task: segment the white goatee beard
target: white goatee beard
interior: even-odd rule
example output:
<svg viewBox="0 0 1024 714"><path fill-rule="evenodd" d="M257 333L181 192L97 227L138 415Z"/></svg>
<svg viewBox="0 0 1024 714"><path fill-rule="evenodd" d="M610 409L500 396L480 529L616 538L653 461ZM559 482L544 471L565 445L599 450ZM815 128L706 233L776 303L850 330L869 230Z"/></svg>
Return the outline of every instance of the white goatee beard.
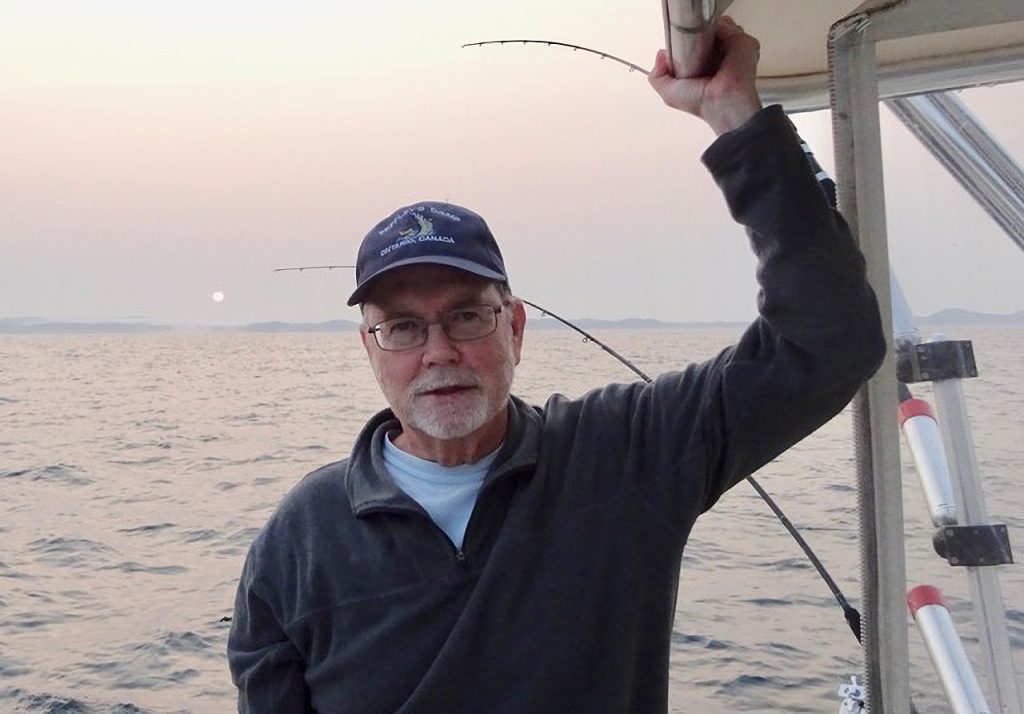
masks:
<svg viewBox="0 0 1024 714"><path fill-rule="evenodd" d="M487 424L506 404L514 373L514 364L509 360L502 365L502 388L499 393L488 394L481 388L481 381L472 371L456 367L437 367L410 384L407 393L409 410L407 416L408 426L423 432L433 438L447 440L465 437ZM419 402L415 395L422 392L457 386L476 388L465 393L452 403L440 405Z"/></svg>

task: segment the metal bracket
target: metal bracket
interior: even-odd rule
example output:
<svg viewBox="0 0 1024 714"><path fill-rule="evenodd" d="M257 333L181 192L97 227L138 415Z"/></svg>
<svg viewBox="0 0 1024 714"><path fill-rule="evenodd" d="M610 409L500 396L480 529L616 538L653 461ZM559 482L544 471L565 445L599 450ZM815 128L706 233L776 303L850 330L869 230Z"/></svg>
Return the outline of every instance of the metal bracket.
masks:
<svg viewBox="0 0 1024 714"><path fill-rule="evenodd" d="M1013 564L1013 558L1006 525L1002 524L991 525L945 526L936 529L933 539L933 544L937 554L948 561L951 566L969 566L974 567Z"/></svg>
<svg viewBox="0 0 1024 714"><path fill-rule="evenodd" d="M897 378L904 383L970 378L978 375L972 344L969 340L949 341L929 342L917 344L902 343L897 350Z"/></svg>

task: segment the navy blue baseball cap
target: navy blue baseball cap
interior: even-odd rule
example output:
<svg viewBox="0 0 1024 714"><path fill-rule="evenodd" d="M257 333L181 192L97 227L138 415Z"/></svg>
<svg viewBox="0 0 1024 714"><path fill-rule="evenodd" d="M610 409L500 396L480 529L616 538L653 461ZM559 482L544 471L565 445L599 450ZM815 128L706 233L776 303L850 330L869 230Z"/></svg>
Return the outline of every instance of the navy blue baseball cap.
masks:
<svg viewBox="0 0 1024 714"><path fill-rule="evenodd" d="M434 264L450 266L486 278L507 283L506 269L498 246L486 222L477 214L463 207L448 203L425 201L400 208L379 223L366 235L361 244L356 263L356 288L346 303L350 306L364 302L371 283L385 272L402 266L418 264Z"/></svg>

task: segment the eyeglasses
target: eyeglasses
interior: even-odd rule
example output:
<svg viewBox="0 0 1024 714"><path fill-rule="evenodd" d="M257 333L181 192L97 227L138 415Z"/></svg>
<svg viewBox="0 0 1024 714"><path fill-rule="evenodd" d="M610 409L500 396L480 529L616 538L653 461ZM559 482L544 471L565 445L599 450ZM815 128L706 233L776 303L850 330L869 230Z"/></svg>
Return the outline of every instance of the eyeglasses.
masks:
<svg viewBox="0 0 1024 714"><path fill-rule="evenodd" d="M485 305L458 308L444 313L436 320L430 320L414 317L401 317L382 321L366 330L373 335L378 346L385 351L399 351L413 349L423 345L427 342L429 326L438 323L448 338L453 341L469 341L479 339L494 333L497 327L497 316L502 310L502 306Z"/></svg>

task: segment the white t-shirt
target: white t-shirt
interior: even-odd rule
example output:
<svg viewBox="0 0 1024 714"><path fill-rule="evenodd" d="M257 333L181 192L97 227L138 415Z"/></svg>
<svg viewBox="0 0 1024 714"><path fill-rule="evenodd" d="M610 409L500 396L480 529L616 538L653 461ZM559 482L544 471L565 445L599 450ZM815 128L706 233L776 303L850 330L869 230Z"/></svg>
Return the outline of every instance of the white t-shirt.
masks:
<svg viewBox="0 0 1024 714"><path fill-rule="evenodd" d="M393 444L390 435L384 441L383 456L385 466L397 485L424 508L434 522L445 532L456 547L461 549L467 525L484 479L500 448L495 450L475 463L448 467L406 453Z"/></svg>

